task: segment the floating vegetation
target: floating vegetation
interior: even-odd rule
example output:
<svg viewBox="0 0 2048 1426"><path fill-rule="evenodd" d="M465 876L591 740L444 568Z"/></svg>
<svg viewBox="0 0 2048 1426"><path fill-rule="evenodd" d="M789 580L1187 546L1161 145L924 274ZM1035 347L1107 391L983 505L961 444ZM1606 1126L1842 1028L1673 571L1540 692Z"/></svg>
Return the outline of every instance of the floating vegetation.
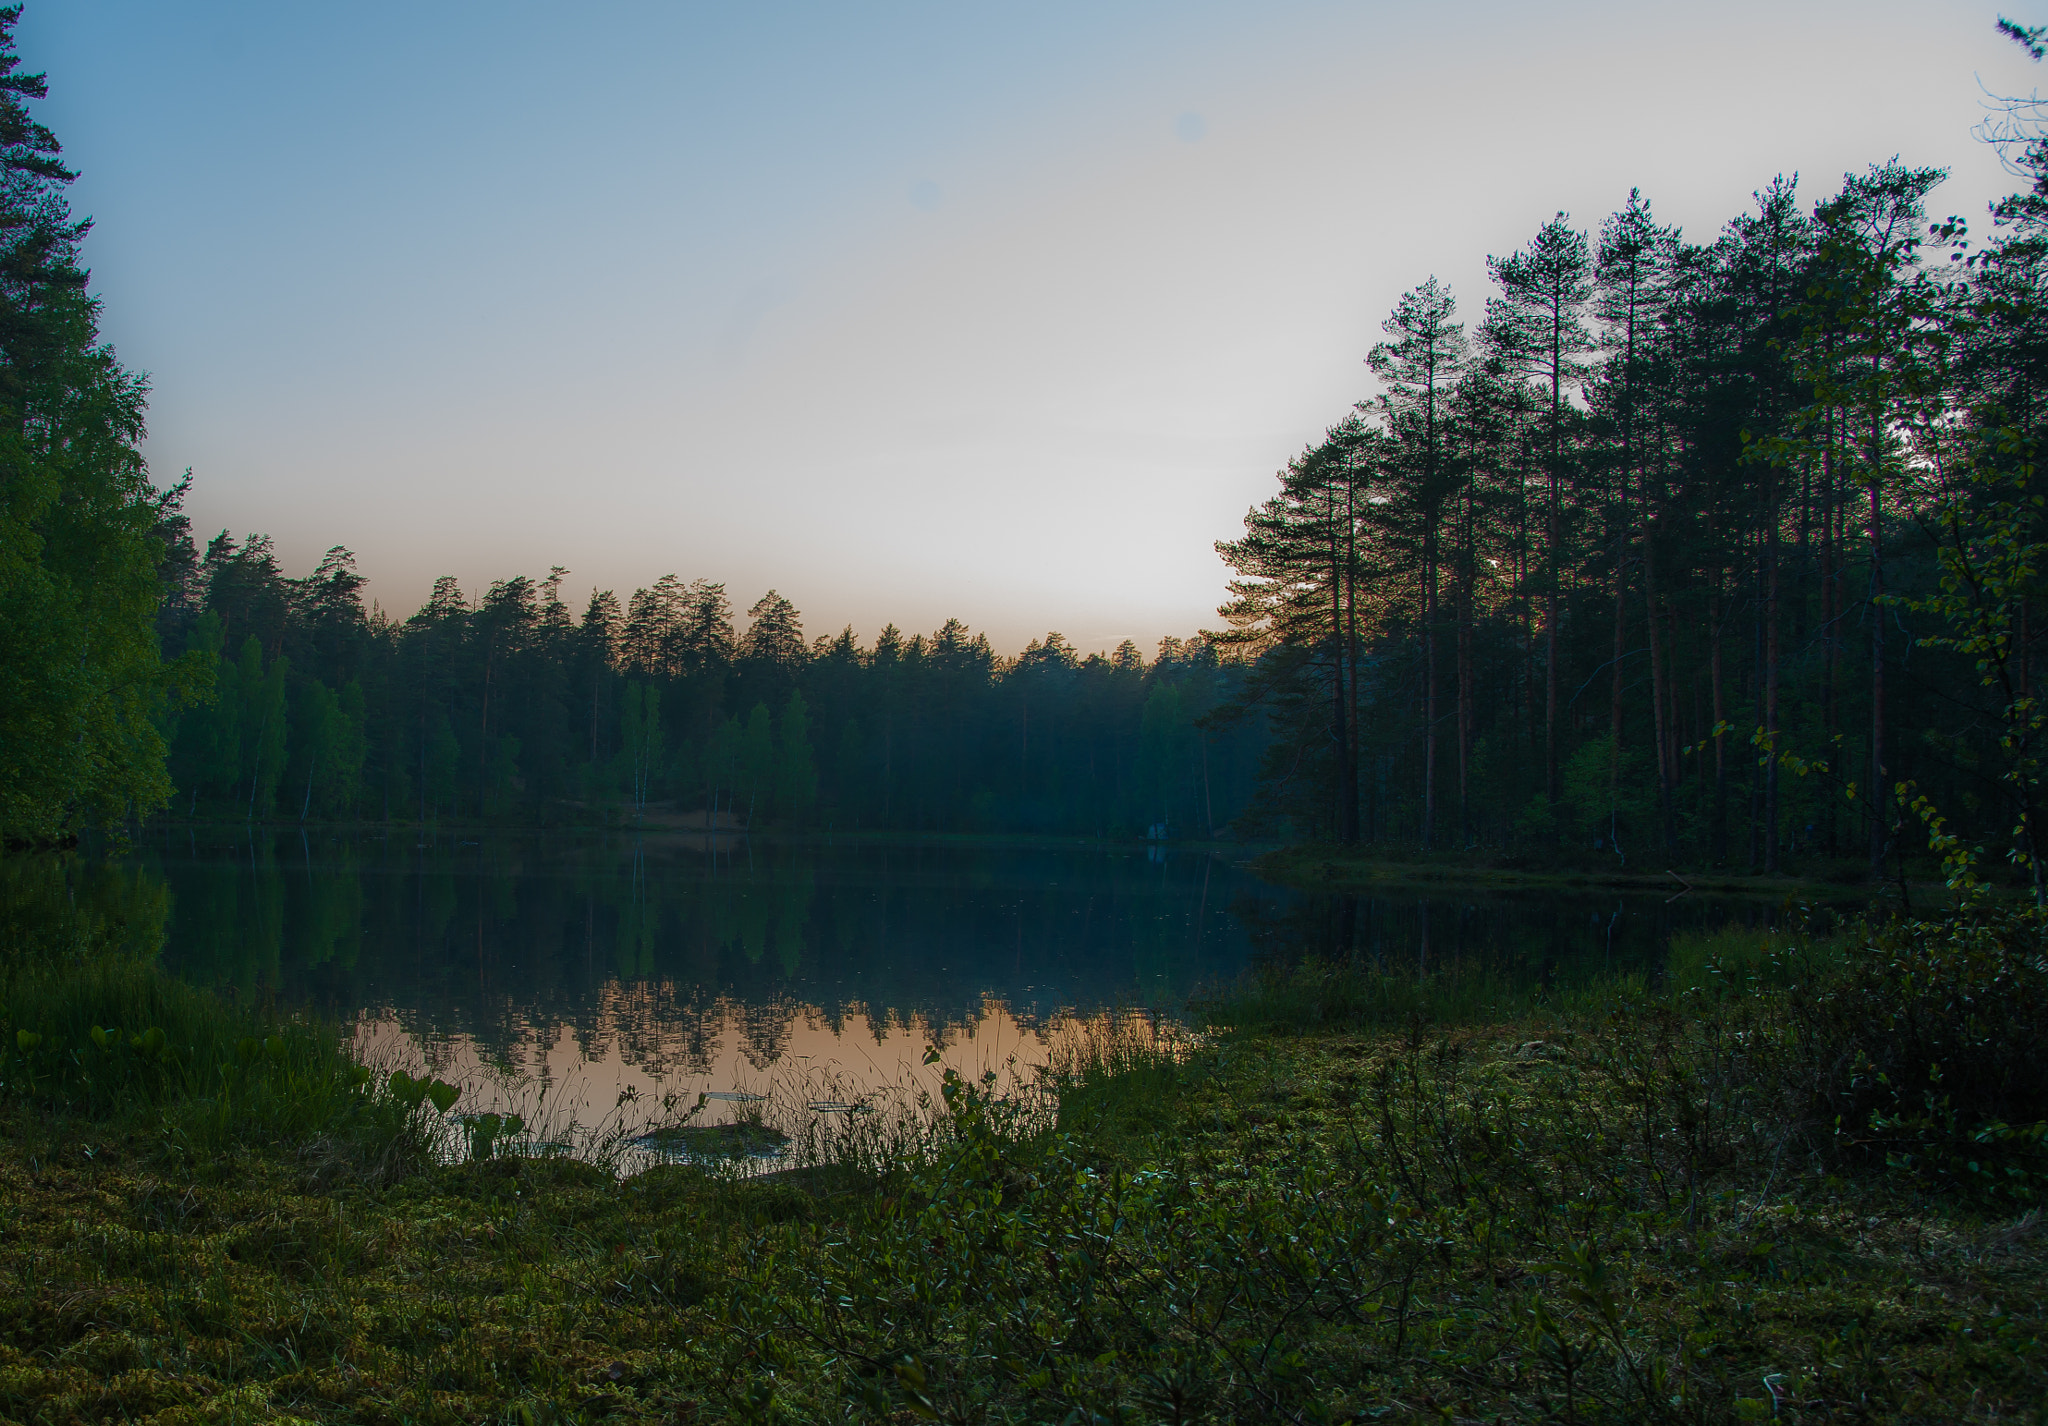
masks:
<svg viewBox="0 0 2048 1426"><path fill-rule="evenodd" d="M862 1102L854 1102L830 1100L809 1101L808 1108L814 1112L828 1114L854 1114L871 1112L870 1106Z"/></svg>
<svg viewBox="0 0 2048 1426"><path fill-rule="evenodd" d="M744 1103L753 1103L765 1101L766 1096L760 1094L742 1091L721 1091L707 1091L700 1096L705 1100Z"/></svg>

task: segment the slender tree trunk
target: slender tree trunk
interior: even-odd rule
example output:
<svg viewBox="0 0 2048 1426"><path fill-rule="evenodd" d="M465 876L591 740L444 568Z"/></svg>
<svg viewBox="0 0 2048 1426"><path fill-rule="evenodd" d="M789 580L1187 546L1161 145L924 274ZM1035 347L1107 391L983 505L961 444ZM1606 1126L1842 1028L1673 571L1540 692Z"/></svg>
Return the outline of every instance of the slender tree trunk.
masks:
<svg viewBox="0 0 2048 1426"><path fill-rule="evenodd" d="M1213 839L1215 830L1209 768L1207 727L1201 729L1201 742L1205 819L1205 824L1208 829L1208 837Z"/></svg>
<svg viewBox="0 0 2048 1426"><path fill-rule="evenodd" d="M1887 836L1885 740L1886 734L1884 604L1880 484L1876 477L1877 465L1873 458L1873 476L1870 488L1870 569L1872 688L1870 767L1870 873L1872 881L1883 882ZM1873 432L1873 453L1880 449Z"/></svg>
<svg viewBox="0 0 2048 1426"><path fill-rule="evenodd" d="M1667 660L1665 683L1667 706L1666 736L1667 740L1667 764L1670 770L1672 811L1669 841L1675 855L1677 847L1677 810L1684 778L1682 705L1679 693L1680 671L1685 665L1682 636L1675 602L1667 595L1663 604L1665 624Z"/></svg>
<svg viewBox="0 0 2048 1426"><path fill-rule="evenodd" d="M482 698L479 745L479 793L478 816L481 821L485 814L485 798L487 782L488 716L492 674L492 655L487 644L485 676Z"/></svg>
<svg viewBox="0 0 2048 1426"><path fill-rule="evenodd" d="M1345 844L1355 844L1358 837L1356 774L1352 766L1353 752L1347 715L1346 660L1346 624L1343 603L1344 575L1335 525L1333 499L1329 507L1330 525L1329 533L1331 613L1330 639L1333 658L1332 731L1338 754L1337 804L1334 818L1338 840Z"/></svg>
<svg viewBox="0 0 2048 1426"><path fill-rule="evenodd" d="M1705 682L1696 667L1691 679L1693 724L1692 731L1686 742L1696 750L1703 750L1706 742L1705 729L1711 726L1705 715ZM1696 789L1692 798L1694 816L1699 826L1706 826L1709 811L1708 802L1709 785L1703 759L1697 762Z"/></svg>
<svg viewBox="0 0 2048 1426"><path fill-rule="evenodd" d="M1753 644L1752 653L1752 705L1756 719L1753 729L1762 729L1765 675L1764 622L1764 558L1762 550L1762 531L1758 530L1756 556L1751 562L1751 574L1754 585L1752 603ZM1761 764L1757 758L1750 757L1749 847L1748 870L1752 875L1762 869L1762 795Z"/></svg>
<svg viewBox="0 0 2048 1426"><path fill-rule="evenodd" d="M1350 665L1349 692L1349 720L1350 748L1346 766L1346 790L1355 842L1360 838L1359 786L1363 762L1363 736L1360 709L1360 688L1358 619L1356 538L1357 524L1355 503L1356 481L1347 480L1346 556L1344 573L1346 654ZM1363 834L1370 841L1368 831Z"/></svg>
<svg viewBox="0 0 2048 1426"><path fill-rule="evenodd" d="M1558 699L1558 594L1556 586L1555 560L1554 555L1551 585L1546 594L1545 687L1545 773L1547 798L1554 810L1559 801L1561 793L1559 775L1557 725ZM1556 522L1552 520L1552 536L1554 540Z"/></svg>
<svg viewBox="0 0 2048 1426"><path fill-rule="evenodd" d="M268 711L260 725L252 762L252 777L247 819L253 822L253 814L258 784L260 779L260 768L263 757L263 742L267 733Z"/></svg>
<svg viewBox="0 0 2048 1426"><path fill-rule="evenodd" d="M1766 873L1775 874L1779 871L1779 772L1778 753L1780 660L1779 655L1779 565L1779 519L1774 488L1766 496L1766 517L1769 523L1766 539L1767 576L1765 623L1764 757L1764 864Z"/></svg>
<svg viewBox="0 0 2048 1426"><path fill-rule="evenodd" d="M1614 610L1610 694L1609 843L1618 856L1622 856L1618 825L1618 804L1621 772L1624 708L1623 662L1625 658L1627 571L1626 539L1624 534L1618 542L1614 579Z"/></svg>
<svg viewBox="0 0 2048 1426"><path fill-rule="evenodd" d="M1433 846L1436 811L1436 775L1438 748L1437 575L1431 546L1435 542L1433 533L1425 537L1423 621L1425 665L1424 728L1424 779L1421 845L1426 851ZM1434 525L1434 511L1429 518Z"/></svg>
<svg viewBox="0 0 2048 1426"><path fill-rule="evenodd" d="M1820 708L1824 738L1831 750L1840 726L1837 702L1837 667L1840 643L1839 550L1836 529L1837 508L1833 440L1833 412L1826 417L1821 473L1819 557L1820 566L1821 672ZM1831 857L1837 854L1834 802L1828 799L1823 816L1823 833L1827 854Z"/></svg>
<svg viewBox="0 0 2048 1426"><path fill-rule="evenodd" d="M1472 723L1472 574L1469 538L1458 600L1457 655L1457 713L1460 839L1468 848L1474 840L1470 814L1469 769Z"/></svg>
<svg viewBox="0 0 2048 1426"><path fill-rule="evenodd" d="M1554 817L1561 797L1558 756L1558 614L1560 575L1559 526L1562 449L1562 403L1564 311L1559 303L1551 304L1551 342L1549 368L1551 391L1550 442L1545 539L1548 570L1546 594L1546 665L1545 774L1547 798Z"/></svg>
<svg viewBox="0 0 2048 1426"><path fill-rule="evenodd" d="M1726 708L1722 657L1723 643L1723 611L1722 570L1716 567L1710 608L1711 670L1715 765L1712 822L1712 854L1717 865L1725 864L1727 857L1727 774L1725 752L1725 734Z"/></svg>
<svg viewBox="0 0 2048 1426"><path fill-rule="evenodd" d="M1654 543L1646 529L1643 543L1642 562L1645 585L1646 617L1652 666L1653 733L1657 749L1657 777L1659 810L1667 856L1675 853L1671 799L1672 793L1668 732L1669 710L1666 694L1667 667L1665 640L1659 630L1659 596L1656 577Z"/></svg>

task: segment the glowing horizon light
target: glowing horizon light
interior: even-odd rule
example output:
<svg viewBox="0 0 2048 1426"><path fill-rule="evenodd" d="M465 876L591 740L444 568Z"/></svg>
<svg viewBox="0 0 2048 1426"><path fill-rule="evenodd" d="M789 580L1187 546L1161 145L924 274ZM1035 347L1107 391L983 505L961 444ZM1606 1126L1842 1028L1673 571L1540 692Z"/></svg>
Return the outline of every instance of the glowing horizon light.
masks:
<svg viewBox="0 0 2048 1426"><path fill-rule="evenodd" d="M565 565L572 607L594 586L626 595L668 573L723 582L741 609L772 587L795 602L808 633L935 628L955 616L1009 652L1055 628L1084 650L1183 634L1213 620L1228 576L1211 547L1272 493L1275 467L1375 393L1364 360L1399 295L1434 273L1453 289L1470 337L1485 316L1488 256L1515 252L1560 208L1590 232L1637 187L1693 242L1709 242L1777 174L1802 173L1805 206L1874 160L1948 166L1935 211L1971 214L2014 188L1993 149L1973 139L1982 91L2026 93L2037 81L2029 56L1962 0L1731 0L1711 13L1600 0L1468 10L1291 0L1253 7L1059 1L1029 8L591 6L566 17L533 5L304 7L107 0L27 8L17 30L26 73L48 71L51 93L35 112L63 141L106 337L152 387L147 455L161 485L191 466L195 534L268 532L292 577L345 544L381 607L404 618L444 573L468 589ZM1717 114L1713 125L1631 122L1671 112ZM573 173L578 202L546 184Z"/></svg>

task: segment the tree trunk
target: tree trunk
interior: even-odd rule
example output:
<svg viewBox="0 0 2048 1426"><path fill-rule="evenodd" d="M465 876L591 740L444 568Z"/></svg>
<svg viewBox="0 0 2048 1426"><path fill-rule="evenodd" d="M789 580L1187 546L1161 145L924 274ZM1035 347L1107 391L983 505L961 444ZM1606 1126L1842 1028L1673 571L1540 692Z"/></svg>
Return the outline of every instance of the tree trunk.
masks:
<svg viewBox="0 0 2048 1426"><path fill-rule="evenodd" d="M1554 810L1560 799L1561 792L1559 776L1557 726L1558 696L1558 602L1554 568L1552 586L1546 593L1545 694L1545 774L1547 799Z"/></svg>
<svg viewBox="0 0 2048 1426"><path fill-rule="evenodd" d="M479 793L478 816L481 821L485 814L485 796L487 781L488 715L491 686L492 664L491 652L487 644L485 676L482 698L479 745Z"/></svg>
<svg viewBox="0 0 2048 1426"><path fill-rule="evenodd" d="M1470 817L1469 768L1472 722L1472 574L1468 557L1459 597L1457 639L1457 715L1460 839L1468 848L1474 841Z"/></svg>
<svg viewBox="0 0 2048 1426"><path fill-rule="evenodd" d="M1832 750L1839 727L1837 688L1840 642L1840 551L1837 533L1837 499L1833 445L1833 417L1831 412L1826 421L1827 440L1823 443L1819 549L1820 570L1821 676L1820 707L1824 739ZM1829 799L1823 818L1823 835L1828 856L1837 855L1834 801Z"/></svg>
<svg viewBox="0 0 2048 1426"><path fill-rule="evenodd" d="M1885 742L1886 738L1884 604L1880 487L1873 461L1873 477L1870 487L1870 572L1872 689L1869 804L1870 808L1870 873L1872 881L1883 882L1887 836L1885 806L1888 795L1886 788Z"/></svg>
<svg viewBox="0 0 2048 1426"><path fill-rule="evenodd" d="M1610 699L1609 817L1608 840L1617 856L1625 857L1620 848L1618 814L1624 710L1623 693L1623 663L1625 655L1626 619L1626 535L1619 540L1614 575L1614 607Z"/></svg>
<svg viewBox="0 0 2048 1426"><path fill-rule="evenodd" d="M1331 501L1329 530L1331 614L1330 639L1332 654L1332 734L1338 752L1337 804L1334 811L1337 839L1344 844L1355 844L1358 838L1357 787L1347 709L1344 590L1345 575L1336 535L1334 501Z"/></svg>
<svg viewBox="0 0 2048 1426"><path fill-rule="evenodd" d="M1645 583L1646 617L1652 666L1653 735L1656 743L1658 803L1667 856L1675 853L1671 800L1671 780L1669 760L1667 677L1665 641L1659 630L1659 598L1655 570L1654 544L1647 529L1643 538L1642 564Z"/></svg>
<svg viewBox="0 0 2048 1426"><path fill-rule="evenodd" d="M1769 523L1766 539L1767 566L1765 612L1764 756L1764 870L1771 875L1779 871L1779 770L1777 740L1779 724L1779 540L1778 517L1774 490L1766 495L1766 517Z"/></svg>
<svg viewBox="0 0 2048 1426"><path fill-rule="evenodd" d="M1425 674L1424 718L1424 765L1421 845L1424 850L1432 849L1436 812L1436 774L1438 747L1438 702L1436 572L1430 554L1425 552L1424 630Z"/></svg>
<svg viewBox="0 0 2048 1426"><path fill-rule="evenodd" d="M1712 855L1717 865L1725 863L1727 856L1727 774L1725 754L1725 689L1722 658L1723 642L1723 613L1722 570L1716 568L1710 607L1710 649L1715 765L1712 822Z"/></svg>

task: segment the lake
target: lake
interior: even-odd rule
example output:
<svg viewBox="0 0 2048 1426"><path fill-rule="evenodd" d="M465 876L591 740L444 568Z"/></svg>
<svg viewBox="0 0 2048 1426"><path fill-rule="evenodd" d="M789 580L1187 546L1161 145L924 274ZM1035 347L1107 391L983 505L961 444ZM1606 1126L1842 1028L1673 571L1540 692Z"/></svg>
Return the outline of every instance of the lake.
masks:
<svg viewBox="0 0 2048 1426"><path fill-rule="evenodd" d="M723 1122L763 1101L786 1113L830 1113L879 1093L929 1088L938 1068L1016 1077L1078 1029L1169 1023L1195 992L1237 979L1257 959L1322 954L1430 976L1478 969L1525 986L1632 973L1654 979L1674 930L1735 919L1764 924L1785 914L1771 904L1683 897L1412 889L1367 897L1294 893L1261 881L1241 865L1249 853L1168 846L968 842L822 843L669 836L419 835L413 831L155 829L123 859L170 893L163 963L190 982L316 1010L348 1026L371 1063L429 1070L464 1087L464 1110L515 1109L560 1128L653 1115L648 1106L712 1095L696 1122ZM923 1064L931 1044L944 1052L939 1067Z"/></svg>

